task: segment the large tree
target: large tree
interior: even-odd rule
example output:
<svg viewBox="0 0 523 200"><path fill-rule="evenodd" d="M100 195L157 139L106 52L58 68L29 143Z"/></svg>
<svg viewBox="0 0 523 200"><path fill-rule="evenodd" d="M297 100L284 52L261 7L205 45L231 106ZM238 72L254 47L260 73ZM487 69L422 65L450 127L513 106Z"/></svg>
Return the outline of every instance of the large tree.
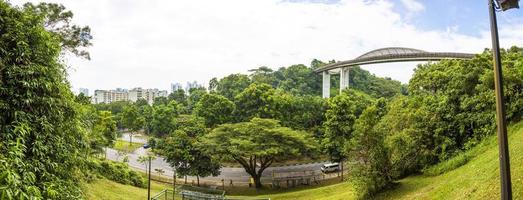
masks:
<svg viewBox="0 0 523 200"><path fill-rule="evenodd" d="M236 112L236 116L239 121L248 121L254 117L265 118L274 118L278 115L278 111L273 97L275 93L275 89L273 89L270 85L262 83L261 84L253 83L248 87L236 96L235 103L237 107Z"/></svg>
<svg viewBox="0 0 523 200"><path fill-rule="evenodd" d="M79 171L85 162L85 156L89 151L85 130L79 120L79 113L77 109L80 104L76 103L66 76L66 65L61 62L60 54L69 47L75 49L82 45L68 44L60 35L67 35L76 40L78 36L69 29L58 31L44 25L52 23L62 24L71 20L72 14L58 18L49 16L53 13L64 13L63 9L57 12L39 9L25 8L17 8L4 1L0 1L0 109L0 199L82 199L82 194L78 180L81 175Z"/></svg>
<svg viewBox="0 0 523 200"><path fill-rule="evenodd" d="M309 133L301 131L296 131L286 127L282 127L277 120L267 119L254 118L248 122L244 122L233 124L226 124L218 126L207 135L202 138L201 145L206 148L207 152L211 153L217 158L223 161L237 161L254 180L256 188L262 187L261 178L264 170L270 166L274 161L282 161L306 155L315 150L316 146Z"/></svg>
<svg viewBox="0 0 523 200"><path fill-rule="evenodd" d="M152 133L159 137L166 135L170 133L174 130L174 126L173 122L174 118L178 116L180 108L180 105L175 101L171 101L169 104L165 105L158 105L153 107L153 111L151 125Z"/></svg>
<svg viewBox="0 0 523 200"><path fill-rule="evenodd" d="M159 152L172 167L175 168L179 177L186 176L196 176L198 179L198 186L200 177L215 176L219 175L220 164L216 160L212 158L208 152L203 151L202 147L197 144L200 137L204 136L208 131L204 124L203 119L189 115L182 115L176 119L176 130L161 140L158 146Z"/></svg>
<svg viewBox="0 0 523 200"><path fill-rule="evenodd" d="M235 109L235 106L233 102L222 96L217 94L205 94L196 105L194 110L194 114L201 117L205 119L205 123L207 127L214 127L221 124L233 121L233 113Z"/></svg>

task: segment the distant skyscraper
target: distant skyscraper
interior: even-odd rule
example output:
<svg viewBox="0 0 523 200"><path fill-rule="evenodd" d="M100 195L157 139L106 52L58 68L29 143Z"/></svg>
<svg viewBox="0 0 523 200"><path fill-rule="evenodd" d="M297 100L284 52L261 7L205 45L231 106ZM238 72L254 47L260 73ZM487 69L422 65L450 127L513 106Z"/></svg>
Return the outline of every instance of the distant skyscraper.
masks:
<svg viewBox="0 0 523 200"><path fill-rule="evenodd" d="M187 94L191 92L189 91L193 88L197 88L204 87L196 81L191 81L193 82L187 82L186 89L185 89Z"/></svg>
<svg viewBox="0 0 523 200"><path fill-rule="evenodd" d="M86 88L79 88L79 92L80 94L84 94L84 96L89 96L89 90Z"/></svg>
<svg viewBox="0 0 523 200"><path fill-rule="evenodd" d="M171 86L171 93L172 93L180 89L183 89L182 85L179 83L172 83Z"/></svg>

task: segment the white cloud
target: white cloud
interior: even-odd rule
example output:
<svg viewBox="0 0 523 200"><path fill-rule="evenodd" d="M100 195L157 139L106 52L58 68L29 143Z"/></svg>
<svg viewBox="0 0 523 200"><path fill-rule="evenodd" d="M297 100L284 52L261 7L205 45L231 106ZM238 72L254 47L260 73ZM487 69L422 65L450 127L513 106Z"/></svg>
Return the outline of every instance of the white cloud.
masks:
<svg viewBox="0 0 523 200"><path fill-rule="evenodd" d="M167 89L172 82L185 82L195 80L205 84L213 77L220 77L233 73L246 73L248 69L264 66L275 68L300 63L309 64L314 57L323 60L348 60L373 49L391 46L400 46L417 48L429 51L451 51L480 52L490 44L488 30L483 30L476 37L457 33L452 30L422 30L403 20L401 15L393 11L393 3L385 0L368 1L360 0L343 0L336 4L291 3L278 0L193 0L189 1L175 0L171 1L165 0L83 0L67 1L63 0L63 4L75 13L75 23L88 25L92 28L94 46L90 49L92 60L88 61L72 58L68 62L74 68L70 72L70 78L74 88L85 87L92 89L108 89L118 87L153 87ZM407 82L415 65L411 63L365 67L373 73ZM523 40L523 26L515 26L500 31L502 37L501 44L505 46L520 45Z"/></svg>
<svg viewBox="0 0 523 200"><path fill-rule="evenodd" d="M419 12L424 10L425 9L424 5L419 2L415 0L401 0L402 3L408 11L413 12Z"/></svg>

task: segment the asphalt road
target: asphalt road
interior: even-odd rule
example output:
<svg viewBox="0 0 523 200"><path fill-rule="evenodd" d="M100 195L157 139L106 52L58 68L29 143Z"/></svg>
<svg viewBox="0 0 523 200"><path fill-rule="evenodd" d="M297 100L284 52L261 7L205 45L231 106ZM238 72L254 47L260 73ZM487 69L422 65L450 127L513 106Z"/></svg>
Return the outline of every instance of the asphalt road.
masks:
<svg viewBox="0 0 523 200"><path fill-rule="evenodd" d="M314 171L314 174L321 174L320 168L322 164L327 162L319 162L317 163L305 164L286 166L270 167L265 170L262 175L262 183L271 183L272 172L292 174L293 172ZM228 184L231 179L234 183L248 183L250 176L243 168L222 167L220 176L200 178L200 181L207 182L213 182L220 183L223 178L227 184ZM146 170L146 165L138 162L138 158L147 154L147 150L142 147L131 153L127 154L129 162L127 163L132 167L144 171ZM152 161L152 173L155 173L154 169L164 169L164 176L173 177L173 169L163 158L159 157ZM106 148L106 158L115 161L123 161L124 156L119 156L116 150L110 148ZM196 177L188 177L188 181L196 180Z"/></svg>

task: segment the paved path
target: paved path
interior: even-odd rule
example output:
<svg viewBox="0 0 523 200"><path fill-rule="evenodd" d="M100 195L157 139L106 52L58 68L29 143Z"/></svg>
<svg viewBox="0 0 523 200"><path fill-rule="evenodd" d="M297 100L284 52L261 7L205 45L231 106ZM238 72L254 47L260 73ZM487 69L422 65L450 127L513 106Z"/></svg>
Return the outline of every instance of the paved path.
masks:
<svg viewBox="0 0 523 200"><path fill-rule="evenodd" d="M200 178L200 181L220 183L223 178L227 183L231 180L235 183L248 183L250 176L251 175L247 174L243 168L225 167L221 167L221 175L214 177L210 177ZM321 174L320 168L322 164L327 162L319 162L316 163L296 165L276 167L270 167L265 170L262 175L262 182L266 183L270 183L272 174L273 171L277 173L284 172L291 172L314 171L315 174ZM140 147L132 153L127 154L129 160L128 164L132 167L140 170L145 171L146 165L138 162L138 157L146 155L147 150L142 147ZM159 157L152 161L152 172L155 173L154 169L162 169L165 171L164 175L169 177L173 177L173 169L169 165L163 158ZM106 153L107 159L118 161L122 161L124 156L119 156L116 150L110 148L106 148ZM196 180L196 177L188 177L188 181Z"/></svg>

